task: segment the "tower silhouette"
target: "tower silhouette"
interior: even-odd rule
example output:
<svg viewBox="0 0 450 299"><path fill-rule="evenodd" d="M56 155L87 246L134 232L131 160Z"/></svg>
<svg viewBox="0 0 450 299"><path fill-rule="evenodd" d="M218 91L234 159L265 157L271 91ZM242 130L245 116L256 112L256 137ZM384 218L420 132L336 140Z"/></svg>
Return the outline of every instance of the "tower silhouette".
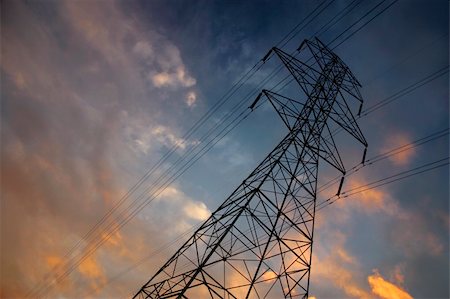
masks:
<svg viewBox="0 0 450 299"><path fill-rule="evenodd" d="M318 39L303 41L298 50L311 52L313 58L304 62L277 48L272 48L263 59L275 54L294 78L306 98L304 102L264 89L249 108L253 109L259 101L267 98L290 131L280 142L240 185L139 291L133 298L308 298L316 206L319 161L323 160L343 174L337 193L341 190L345 173L345 168L334 139L331 125L339 127L347 132L367 148L367 143L347 102L350 98L360 102L359 114L362 106L362 99L359 89L360 85L344 62Z"/></svg>

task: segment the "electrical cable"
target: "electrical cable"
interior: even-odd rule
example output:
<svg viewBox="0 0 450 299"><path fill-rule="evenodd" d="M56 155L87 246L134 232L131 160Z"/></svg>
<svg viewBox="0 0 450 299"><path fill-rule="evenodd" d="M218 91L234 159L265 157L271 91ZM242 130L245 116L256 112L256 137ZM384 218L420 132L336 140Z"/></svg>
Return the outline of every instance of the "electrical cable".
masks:
<svg viewBox="0 0 450 299"><path fill-rule="evenodd" d="M414 141L389 150L385 152L372 157L372 158L366 160L366 164L358 164L354 167L350 171L346 176L347 177L353 172L357 171L363 167L370 166L382 160L419 146L446 136L448 137L449 129L447 128L430 134ZM128 273L133 269L136 268L149 259L156 256L164 250L172 246L183 237L194 231L200 224L198 224L194 227L192 227L176 237L175 239L168 242L164 244L159 248L129 267L119 273L102 285L102 288L112 282L116 280L122 276ZM328 188L330 183L337 183L336 178L335 178L322 185L318 189L318 194L324 190ZM242 233L246 234L251 231L248 230ZM341 176L338 176L337 179L339 180Z"/></svg>
<svg viewBox="0 0 450 299"><path fill-rule="evenodd" d="M182 144L177 142L174 146L159 159L119 200L84 236L64 255L64 259L69 256L78 248L79 248L83 241L88 239L97 228L102 225L107 218L116 211L121 204L130 197L131 194L141 186L143 182L151 176L157 168L163 164ZM211 117L211 115L227 102L235 92L247 82L259 69L263 63L260 59L250 70L249 70L213 105L184 135L181 139L183 141L191 137L204 122ZM281 40L276 44L279 44L296 29L318 9L326 2L326 0L321 3L311 12L304 18ZM34 289L33 288L26 297L32 296ZM289 39L290 41L299 31ZM53 272L57 266L49 272ZM327 5L328 7L334 0ZM318 14L311 19L313 20Z"/></svg>
<svg viewBox="0 0 450 299"><path fill-rule="evenodd" d="M356 194L360 193L395 182L420 174L442 167L449 165L449 162L443 162L450 159L447 157L428 163L427 163L418 167L395 174L369 183L358 187L347 190L341 193L342 196L334 196L327 199L318 204L316 211L320 210L327 206L332 204L340 199L349 197Z"/></svg>

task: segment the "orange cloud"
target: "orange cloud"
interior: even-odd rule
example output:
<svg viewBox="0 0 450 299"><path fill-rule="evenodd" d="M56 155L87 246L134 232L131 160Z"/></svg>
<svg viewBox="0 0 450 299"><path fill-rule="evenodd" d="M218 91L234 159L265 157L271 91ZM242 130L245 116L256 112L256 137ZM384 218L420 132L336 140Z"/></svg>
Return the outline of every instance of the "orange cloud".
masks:
<svg viewBox="0 0 450 299"><path fill-rule="evenodd" d="M385 140L385 144L382 148L381 153L384 153L396 148L406 145L402 150L388 158L390 161L397 165L408 165L415 153L415 148L408 148L411 143L410 137L403 133L396 133L391 135Z"/></svg>
<svg viewBox="0 0 450 299"><path fill-rule="evenodd" d="M380 189L374 189L364 190L367 187L362 187L368 183L365 180L361 178L352 177L347 184L347 190L353 190L348 192L350 194L354 192L359 192L351 198L347 199L339 200L336 203L340 206L346 206L351 202L354 206L359 208L366 212L366 213L382 211L390 215L396 215L396 217L404 217L404 215L399 209L397 203L393 200L391 195L384 190ZM360 192L361 190L365 191Z"/></svg>
<svg viewBox="0 0 450 299"><path fill-rule="evenodd" d="M357 198L358 196L358 203L361 203L365 208L370 209L381 209L384 204L385 200L387 196L382 191L374 189L366 190L362 192L358 193ZM367 183L359 178L358 179L352 178L348 183L348 189L357 191L365 189L363 186Z"/></svg>
<svg viewBox="0 0 450 299"><path fill-rule="evenodd" d="M121 230L118 230L111 234L107 232L102 233L102 238L104 241L106 246L107 254L115 257L115 259L120 258L126 258L129 260L136 260L138 257L135 251L131 250L129 246L124 239L124 237L121 232ZM116 227L120 224L115 222L116 223L111 223L111 227Z"/></svg>
<svg viewBox="0 0 450 299"><path fill-rule="evenodd" d="M117 231L112 234L107 234L105 231L102 235L102 238L105 240L106 244L114 246L119 246L123 244L123 238L121 233L119 232L121 231ZM114 226L118 225L115 222Z"/></svg>
<svg viewBox="0 0 450 299"><path fill-rule="evenodd" d="M137 218L127 226L135 225L138 229L114 234L98 252L97 257L90 257L61 282L55 280L75 263L67 264L63 254L77 244L81 244L70 256L81 256L94 247L81 237L95 221L99 215L103 215L121 192L117 192L116 179L125 188L128 184L120 178L133 167L119 172L115 167L128 157L117 144L123 141L117 131L110 139L110 133L120 120L115 118L119 96L109 97L109 91L85 97L83 90L89 86L73 88L71 72L64 72L71 62L59 64L60 58L68 54L61 51L55 36L47 29L48 19L41 19L31 7L20 1L8 4L8 11L15 16L4 32L6 48L2 68L15 85L8 90L21 97L10 97L8 104L10 116L6 121L2 136L6 143L2 150L2 178L1 183L2 215L1 233L2 239L0 260L2 276L0 290L2 298L24 298L26 292L36 287L50 285L51 297L78 297L80 289L88 289L87 284L99 282L105 275L109 277L127 266L122 256L131 252L138 258L154 239L144 233L150 225L144 226ZM112 38L105 26L96 26L110 20L115 20L108 28L130 28L128 20L111 2L106 5L73 5L66 3L52 7L65 18L69 35L73 37L68 44L84 44L86 49L99 50L99 55L112 62L111 67L121 69L126 73L129 55L114 46L117 34ZM176 70L181 61L174 66L178 80L191 84L193 80L184 69ZM103 62L87 58L76 73L81 72L95 61L97 70L102 70ZM133 70L127 74L135 86L144 81L148 85L147 79L135 80L130 74L137 73ZM78 38L80 31L90 41L91 47ZM93 85L108 88L106 77ZM109 107L100 107L105 99ZM39 109L34 109L35 101L39 101ZM138 37L128 35L131 42ZM35 51L35 57L31 59L30 51ZM177 137L170 134L168 142ZM64 289L65 284L70 284L70 289ZM104 239L96 235L95 241ZM164 235L157 238L164 240Z"/></svg>
<svg viewBox="0 0 450 299"><path fill-rule="evenodd" d="M379 274L377 270L374 270L374 274L368 277L368 281L370 285L372 293L376 295L380 298L387 299L412 299L413 297L408 293L400 287L386 280Z"/></svg>
<svg viewBox="0 0 450 299"><path fill-rule="evenodd" d="M46 261L49 268L54 268L62 264L63 263L63 259L62 258L58 256L52 256L54 255L46 257Z"/></svg>
<svg viewBox="0 0 450 299"><path fill-rule="evenodd" d="M277 278L277 274L274 272L270 270L266 272L262 275L262 280L266 280L266 282L272 282L272 280Z"/></svg>
<svg viewBox="0 0 450 299"><path fill-rule="evenodd" d="M351 264L355 264L355 258L348 253L347 251L342 248L338 248L336 252L340 259L345 262Z"/></svg>
<svg viewBox="0 0 450 299"><path fill-rule="evenodd" d="M101 266L97 261L93 255L91 255L81 263L78 267L79 272L88 278L94 279L97 278L104 278L103 270Z"/></svg>
<svg viewBox="0 0 450 299"><path fill-rule="evenodd" d="M348 259L353 261L355 260L344 248L340 248L341 254L334 254L321 261L315 254L313 259L314 269L313 275L315 280L328 280L337 287L343 290L348 296L362 299L371 298L370 294L361 286L356 282L353 273L348 269L343 266L342 256L344 256Z"/></svg>

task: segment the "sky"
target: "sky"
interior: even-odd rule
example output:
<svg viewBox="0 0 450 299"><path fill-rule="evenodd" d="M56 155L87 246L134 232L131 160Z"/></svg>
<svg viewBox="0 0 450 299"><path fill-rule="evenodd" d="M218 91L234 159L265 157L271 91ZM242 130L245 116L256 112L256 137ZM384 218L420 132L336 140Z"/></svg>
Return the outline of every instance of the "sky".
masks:
<svg viewBox="0 0 450 299"><path fill-rule="evenodd" d="M228 98L230 88L276 44L289 53L294 51L303 39L318 36L325 44L336 45L352 32L356 32L334 49L360 81L365 110L384 100L385 104L358 120L369 144L367 155L369 159L404 146L399 152L365 167L346 179L342 190L347 191L436 161L427 168L440 167L338 200L317 212L311 275L310 298L449 298L449 146L448 133L449 119L449 31L449 1L381 1L325 1L315 18L298 26L285 45L278 42L320 4L315 1L100 1L14 1L1 2L1 194L0 293L2 298L24 298L31 295L48 298L124 298L132 296L166 261L192 232L192 227L204 221L288 132L268 103L263 103L225 137L212 140L203 137L240 103L245 111L262 88L272 89L282 75L263 81L279 63L274 56ZM215 145L179 177L165 185L159 178L178 165L177 160L208 144ZM339 148L348 169L359 163L364 149L343 133L339 133ZM322 169L319 175L324 183L337 176L330 169ZM337 184L318 196L319 203L336 192ZM150 175L129 197L123 197L150 170ZM405 89L426 78L430 81L406 93ZM333 16L347 7L350 11L341 18ZM428 136L435 136L421 145L415 141ZM189 130L200 120L205 120L197 130ZM284 91L296 90L293 82ZM132 215L126 207L138 207ZM373 16L369 24L355 31ZM338 35L355 23L345 35Z"/></svg>

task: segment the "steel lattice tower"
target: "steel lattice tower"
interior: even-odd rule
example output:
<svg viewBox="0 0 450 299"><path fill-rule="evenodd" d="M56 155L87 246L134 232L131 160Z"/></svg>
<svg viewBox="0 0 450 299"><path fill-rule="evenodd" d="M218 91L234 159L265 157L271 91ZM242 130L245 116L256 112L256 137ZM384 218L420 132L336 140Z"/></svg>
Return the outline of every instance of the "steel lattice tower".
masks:
<svg viewBox="0 0 450 299"><path fill-rule="evenodd" d="M330 121L342 128L367 147L367 143L345 99L351 97L362 103L358 82L341 59L317 39L304 41L298 50L309 50L313 56L310 64L301 61L277 48L272 48L264 59L273 53L277 56L295 79L306 97L304 104L298 101L264 89L249 108L253 108L262 97L267 98L290 131L261 163L142 288L134 297L143 298L308 298L316 206L318 169L319 159L324 160L345 175L345 169L330 130ZM342 179L338 192L342 186Z"/></svg>

